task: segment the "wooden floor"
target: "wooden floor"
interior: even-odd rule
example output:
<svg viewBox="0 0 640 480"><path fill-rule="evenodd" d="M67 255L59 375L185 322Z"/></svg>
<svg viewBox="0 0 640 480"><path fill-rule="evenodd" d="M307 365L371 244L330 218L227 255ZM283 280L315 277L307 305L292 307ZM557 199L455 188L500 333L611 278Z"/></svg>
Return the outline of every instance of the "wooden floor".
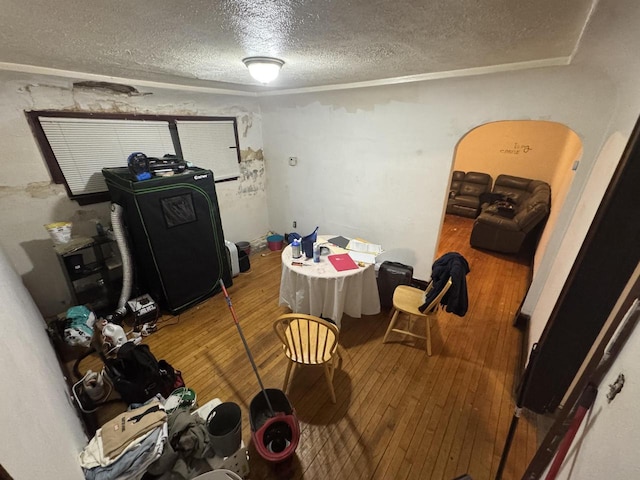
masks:
<svg viewBox="0 0 640 480"><path fill-rule="evenodd" d="M522 333L511 324L526 291L530 269L528 260L471 249L468 241L473 220L447 214L437 255L456 250L467 258L471 271L467 277L470 309L464 318L443 312L433 328L433 357L426 356L423 340L381 344L388 321L388 311L359 319L343 317L340 341L344 359L334 378L337 404L333 405L321 369L297 370L288 396L301 423L301 437L288 479L452 479L467 472L474 480L493 480L514 410L513 388L521 360ZM199 405L213 398L237 402L243 410L243 440L250 445L248 404L260 389L226 303L220 294L176 317L163 316L157 332L144 339L158 359L163 357L182 372L187 385L197 392ZM278 251L252 254L250 271L235 278L229 293L265 386L281 389L286 363L271 325L277 316L288 311L278 305L281 265ZM525 416L520 420L503 479L519 479L536 449L535 422ZM250 447L251 479L283 478Z"/></svg>

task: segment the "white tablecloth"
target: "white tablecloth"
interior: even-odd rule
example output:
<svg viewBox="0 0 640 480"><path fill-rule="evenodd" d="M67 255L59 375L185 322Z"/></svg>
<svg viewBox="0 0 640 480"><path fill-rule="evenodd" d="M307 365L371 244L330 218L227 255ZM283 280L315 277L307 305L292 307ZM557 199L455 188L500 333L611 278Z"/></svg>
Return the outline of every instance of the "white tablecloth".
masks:
<svg viewBox="0 0 640 480"><path fill-rule="evenodd" d="M338 272L329 261L326 255L322 255L320 263L314 263L312 259L307 260L304 254L298 259L293 259L290 244L282 251L282 272L280 290L280 305L288 306L294 313L304 313L326 318L330 318L340 327L341 319L343 313L355 318L359 318L363 315L373 315L380 312L380 304L374 265ZM329 244L332 253L344 253L347 251ZM318 242L324 242L333 236L318 236ZM293 266L291 261L302 262L305 266Z"/></svg>

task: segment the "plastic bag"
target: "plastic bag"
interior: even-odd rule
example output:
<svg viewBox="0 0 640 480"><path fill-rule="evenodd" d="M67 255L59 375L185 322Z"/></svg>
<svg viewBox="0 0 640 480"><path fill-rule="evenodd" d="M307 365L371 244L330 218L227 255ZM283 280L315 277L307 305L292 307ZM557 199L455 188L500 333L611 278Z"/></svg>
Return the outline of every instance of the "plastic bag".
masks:
<svg viewBox="0 0 640 480"><path fill-rule="evenodd" d="M96 319L95 314L84 306L75 306L68 309L66 316L67 319L64 331L64 339L67 344L74 346L78 346L89 347L93 333L93 329Z"/></svg>

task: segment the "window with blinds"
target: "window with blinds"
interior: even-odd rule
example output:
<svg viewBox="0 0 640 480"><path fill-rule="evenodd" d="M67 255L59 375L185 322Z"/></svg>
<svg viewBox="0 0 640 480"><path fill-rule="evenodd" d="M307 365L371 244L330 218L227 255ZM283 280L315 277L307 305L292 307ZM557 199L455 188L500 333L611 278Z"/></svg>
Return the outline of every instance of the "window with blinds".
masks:
<svg viewBox="0 0 640 480"><path fill-rule="evenodd" d="M133 152L142 152L148 157L160 158L167 154L176 155L198 167L212 170L216 182L237 179L240 175L240 158L236 119L232 117L200 117L153 115L134 116L61 112L27 112L27 116L49 167L54 182L64 184L70 198L84 204L110 200L108 190L102 174L102 167L127 167L127 159Z"/></svg>
<svg viewBox="0 0 640 480"><path fill-rule="evenodd" d="M212 170L216 181L238 178L240 174L239 165L237 158L237 147L235 142L234 123L230 121L220 121L216 122L208 121L176 121L178 134L182 148L183 159L200 167Z"/></svg>
<svg viewBox="0 0 640 480"><path fill-rule="evenodd" d="M72 196L89 194L106 191L107 187L102 174L102 167L126 167L126 161L130 154L136 152L143 152L149 157L161 157L166 154L176 154L169 128L168 122L62 118L50 117L38 117L50 146L67 183Z"/></svg>

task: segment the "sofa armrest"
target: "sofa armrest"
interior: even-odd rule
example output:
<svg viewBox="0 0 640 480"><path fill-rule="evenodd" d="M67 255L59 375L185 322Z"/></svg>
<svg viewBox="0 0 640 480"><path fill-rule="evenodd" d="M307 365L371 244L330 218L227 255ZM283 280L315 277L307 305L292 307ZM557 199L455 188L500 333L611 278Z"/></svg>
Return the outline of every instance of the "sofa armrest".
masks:
<svg viewBox="0 0 640 480"><path fill-rule="evenodd" d="M476 223L481 224L499 229L513 231L519 231L522 229L519 225L516 220L517 215L512 219L508 218L495 214L489 212L483 211L476 219Z"/></svg>

